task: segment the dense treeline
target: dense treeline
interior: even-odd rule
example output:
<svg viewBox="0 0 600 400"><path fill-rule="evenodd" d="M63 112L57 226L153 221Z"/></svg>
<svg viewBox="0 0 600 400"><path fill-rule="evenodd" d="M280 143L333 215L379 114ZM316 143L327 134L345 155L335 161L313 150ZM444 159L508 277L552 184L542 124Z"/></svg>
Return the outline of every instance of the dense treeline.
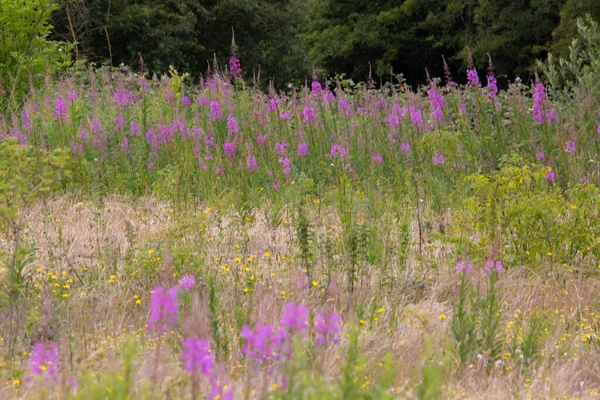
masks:
<svg viewBox="0 0 600 400"><path fill-rule="evenodd" d="M360 0L168 0L58 0L60 7L52 14L53 38L77 43L72 52L78 59L101 63L123 64L136 68L141 55L151 72L164 72L172 65L195 76L204 73L215 56L222 65L230 53L233 28L237 51L247 79L259 72L263 82L273 79L279 87L291 82L298 84L311 76L313 66L322 77L342 73L356 80L363 80L371 70L376 79L388 79L391 73L402 73L412 83L424 82L425 66L432 75L442 75L442 54L446 57L452 71L463 72L470 48L476 66L482 69L486 67L489 54L493 60L497 75L512 79L518 76L527 80L531 75L537 59L543 59L549 51L564 56L576 29L576 18L588 14L600 21L600 2L585 0L375 0L367 2Z"/></svg>

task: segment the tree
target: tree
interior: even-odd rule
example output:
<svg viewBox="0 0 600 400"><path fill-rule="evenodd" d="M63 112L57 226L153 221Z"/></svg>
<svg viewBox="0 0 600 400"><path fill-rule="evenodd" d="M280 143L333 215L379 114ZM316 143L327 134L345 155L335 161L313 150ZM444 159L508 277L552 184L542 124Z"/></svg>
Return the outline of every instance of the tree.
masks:
<svg viewBox="0 0 600 400"><path fill-rule="evenodd" d="M45 0L1 0L0 6L0 106L9 106L20 101L23 95L27 92L29 81L39 84L44 73L51 73L61 69L69 64L69 46L62 42L53 41L48 38L53 27L48 23L51 13L56 9L56 5Z"/></svg>

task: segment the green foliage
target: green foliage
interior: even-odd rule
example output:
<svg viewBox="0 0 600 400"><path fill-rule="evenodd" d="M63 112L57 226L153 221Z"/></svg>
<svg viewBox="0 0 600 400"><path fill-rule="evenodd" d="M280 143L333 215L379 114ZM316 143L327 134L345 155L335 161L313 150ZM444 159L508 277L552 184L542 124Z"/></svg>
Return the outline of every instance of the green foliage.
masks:
<svg viewBox="0 0 600 400"><path fill-rule="evenodd" d="M445 380L446 368L444 361L440 356L435 354L433 348L432 338L428 336L425 339L425 347L422 356L424 361L421 368L421 381L416 390L417 398L420 400L433 400L442 398L442 387Z"/></svg>
<svg viewBox="0 0 600 400"><path fill-rule="evenodd" d="M70 48L66 43L48 40L52 28L49 24L50 15L57 9L55 4L46 0L1 0L0 5L0 106L13 106L19 103L28 90L29 83L38 84L43 81L43 74L56 72L68 65Z"/></svg>
<svg viewBox="0 0 600 400"><path fill-rule="evenodd" d="M19 292L24 281L23 273L26 265L32 261L34 252L30 244L22 243L25 210L35 201L47 195L61 186L65 178L70 177L69 159L65 150L55 150L48 152L42 149L22 145L11 137L0 142L0 230L9 242L13 244L11 254L0 254L4 260L3 264L8 266L10 291L15 294Z"/></svg>
<svg viewBox="0 0 600 400"><path fill-rule="evenodd" d="M482 261L491 243L498 247L501 243L505 259L511 263L523 263L539 268L543 265L539 263L540 259L567 262L577 259L582 259L591 254L597 254L598 212L600 191L593 185L576 185L564 193L556 186L545 179L550 167L540 167L533 165L523 165L520 159L514 158L498 171L486 175L478 174L468 176L464 181L471 194L464 200L463 207L453 218L453 225L457 236L461 236L463 244L469 248L469 253ZM482 232L477 238L469 238L475 231Z"/></svg>
<svg viewBox="0 0 600 400"><path fill-rule="evenodd" d="M78 41L78 56L96 63L112 63L113 67L122 63L137 68L140 55L144 61L146 70L152 73L167 73L171 64L180 70L188 72L195 78L206 71L215 56L223 69L227 68L233 29L235 33L236 55L240 59L244 75L250 78L259 72L263 80L274 79L281 87L291 79L297 84L310 73L310 65L306 59L297 39L297 34L304 21L304 5L290 1L263 0L252 2L236 0L220 1L191 0L143 1L124 0L120 1L102 0L80 1L64 1L64 7L53 14L53 21L57 28L56 38Z"/></svg>
<svg viewBox="0 0 600 400"><path fill-rule="evenodd" d="M577 19L577 35L572 41L567 55L556 58L553 54L549 54L548 58L544 63L540 62L538 65L551 86L554 94L558 99L565 100L575 96L591 97L596 107L600 104L600 84L597 78L597 72L600 68L600 25L588 15L585 19L581 18Z"/></svg>
<svg viewBox="0 0 600 400"><path fill-rule="evenodd" d="M466 273L461 273L461 277L459 289L459 299L453 303L453 314L450 327L452 335L457 344L458 359L463 362L475 361L475 357L483 359L485 357L488 373L494 364L500 357L502 349L502 337L500 329L501 316L500 303L497 296L496 283L498 276L496 272L490 272L487 293L482 299L474 289Z"/></svg>

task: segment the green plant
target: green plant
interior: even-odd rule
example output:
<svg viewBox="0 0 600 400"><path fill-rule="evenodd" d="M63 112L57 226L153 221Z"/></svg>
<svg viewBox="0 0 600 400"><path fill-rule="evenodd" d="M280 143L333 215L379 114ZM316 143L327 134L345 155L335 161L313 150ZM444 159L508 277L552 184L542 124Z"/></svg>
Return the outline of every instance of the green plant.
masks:
<svg viewBox="0 0 600 400"><path fill-rule="evenodd" d="M39 83L43 81L42 77L43 73L52 73L64 68L69 65L70 53L70 46L65 43L48 40L52 28L48 22L51 15L57 8L56 3L45 0L3 0L0 5L0 94L6 92L8 96L0 96L0 106L9 106L13 108L18 104L27 91L30 77L33 83Z"/></svg>

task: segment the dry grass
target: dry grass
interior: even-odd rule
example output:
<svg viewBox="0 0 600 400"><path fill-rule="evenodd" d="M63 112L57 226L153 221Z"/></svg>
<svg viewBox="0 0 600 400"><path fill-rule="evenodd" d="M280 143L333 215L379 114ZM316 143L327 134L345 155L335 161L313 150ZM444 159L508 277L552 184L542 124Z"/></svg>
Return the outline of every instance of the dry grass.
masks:
<svg viewBox="0 0 600 400"><path fill-rule="evenodd" d="M38 258L30 267L32 275L44 277L52 274L72 280L68 298L54 300L52 335L61 345L64 377L61 385L67 387L67 377L82 371L114 371L119 356L116 350L125 338L131 337L143 345L145 357L137 377L140 394L149 386L165 394L179 381L182 371L173 343L180 337L178 332L166 336L160 358L158 381L152 381L157 341L143 332L151 286L160 281L175 282L174 271L180 266L172 264L170 251L182 245L203 260L204 271L197 271L200 278L212 270L223 290L219 299L223 329L235 329L233 311L237 304L254 310L249 319L266 323L277 322L285 301L301 301L312 307L342 311L345 332L353 325L361 331L360 346L368 360L366 372L370 375L386 354L392 354L397 365L396 394L398 398L414 398L423 359L423 345L426 336L432 338L436 351L449 363L443 398L501 399L510 398L592 398L600 387L599 350L593 338L581 339L600 324L597 313L600 284L596 279L586 279L568 267L550 267L537 275L525 270L507 270L498 282L505 331L508 337L510 330L506 327L521 317L525 322L536 312L544 312L553 329L544 336L539 361L532 368L521 368L512 354L488 372L484 359L472 365L459 365L453 358L453 344L448 329L452 314L450 300L456 293L457 277L448 259L451 249L439 243L425 247L424 260L417 262L418 247L415 243L406 262L388 261L387 271L371 266L366 270L355 293L351 295L346 291L344 274L334 271L331 286L324 288L325 271L318 258L315 264L317 288L311 288L292 260L295 255L293 223L289 215L278 227L270 226L261 210L256 212L252 221L242 226L231 210L209 210L207 205L182 213L171 209L167 204L148 198L135 201L112 195L100 207L90 202L77 202L65 196L34 207L27 214L28 239L36 243ZM209 319L207 282L200 281L201 291L193 297L188 317L181 325L181 333L196 332L203 338L210 336ZM152 249L166 257L158 262L164 267L153 279L140 280L127 274L128 256ZM345 341L343 337L342 346L332 346L318 355L326 377L338 375ZM338 225L334 210L327 209L319 220L313 215L315 237L331 234ZM244 385L242 360L234 341L230 360L231 376L239 388ZM385 311L376 314L377 320L358 317L358 309L374 305ZM25 391L15 392L11 380L0 392L3 398L20 397ZM43 297L52 297L51 285L40 282L40 300L32 299L29 304L39 304ZM242 280L255 275L256 287L249 295L242 291ZM18 341L22 349L37 338L41 331L35 331ZM480 288L485 286L484 275L476 270L471 277ZM389 275L394 284L381 287L382 275ZM26 310L23 317L34 318L39 312ZM428 267L433 260L443 266L435 271ZM171 236L176 230L181 234L175 241ZM222 272L226 263L232 272ZM136 304L134 296L139 296L142 304ZM413 224L413 237L419 237ZM37 318L38 329L45 329ZM393 244L396 237L386 239ZM244 265L251 272L243 273Z"/></svg>

